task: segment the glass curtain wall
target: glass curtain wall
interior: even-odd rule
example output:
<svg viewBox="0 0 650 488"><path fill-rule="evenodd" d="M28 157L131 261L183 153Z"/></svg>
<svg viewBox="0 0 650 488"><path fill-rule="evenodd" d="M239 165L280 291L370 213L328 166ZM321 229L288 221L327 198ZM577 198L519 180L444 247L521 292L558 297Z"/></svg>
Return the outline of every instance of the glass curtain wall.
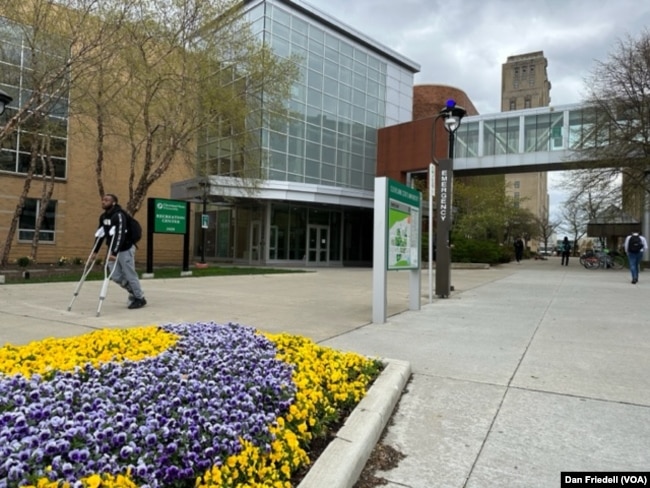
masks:
<svg viewBox="0 0 650 488"><path fill-rule="evenodd" d="M299 66L300 78L292 88L292 97L288 102L289 118L262 117L267 120L273 120L273 124L262 127L263 164L268 168L268 179L370 190L374 188L377 134L377 129L393 121L387 114L387 103L392 103L397 107L404 105L410 108L412 93L412 72L390 65L370 50L351 41L333 30L282 4L266 1L247 12L254 32L281 57L293 56Z"/></svg>

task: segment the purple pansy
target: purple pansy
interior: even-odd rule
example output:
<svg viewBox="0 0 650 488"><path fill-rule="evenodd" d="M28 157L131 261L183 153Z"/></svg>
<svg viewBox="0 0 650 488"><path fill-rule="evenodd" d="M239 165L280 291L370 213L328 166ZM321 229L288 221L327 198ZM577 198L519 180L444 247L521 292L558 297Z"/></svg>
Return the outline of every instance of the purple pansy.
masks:
<svg viewBox="0 0 650 488"><path fill-rule="evenodd" d="M293 401L296 386L291 382L292 366L275 359L275 346L253 329L232 324L195 323L167 325L162 328L181 337L175 346L157 356L136 362L106 363L96 368L88 364L72 372L54 372L46 378L36 375L28 380L20 375L9 377L0 375L0 486L42 477L65 480L75 486L81 478L94 472L116 474L132 466L132 476L137 484L153 488L189 482L213 464L220 464L229 456L241 450L239 438L244 438L263 448L273 440L268 427Z"/></svg>

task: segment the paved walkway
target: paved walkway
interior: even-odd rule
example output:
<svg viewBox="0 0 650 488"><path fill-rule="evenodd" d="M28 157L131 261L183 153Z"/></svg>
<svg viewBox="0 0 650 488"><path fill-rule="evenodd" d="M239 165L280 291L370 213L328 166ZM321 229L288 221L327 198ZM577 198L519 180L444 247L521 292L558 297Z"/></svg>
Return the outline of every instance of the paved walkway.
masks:
<svg viewBox="0 0 650 488"><path fill-rule="evenodd" d="M236 322L270 331L283 331L308 336L321 344L373 356L410 361L413 373L384 441L406 455L397 468L379 475L389 480L388 488L479 487L560 487L560 471L649 471L650 463L650 277L631 286L628 271L584 270L574 258L569 267L560 267L559 257L483 270L452 270L453 296L428 304L427 272L422 273L422 311L405 311L408 307L408 273L389 272L388 323L371 325L372 275L371 269L321 269L299 274L143 281L149 306L138 310L127 310L123 291L112 285L99 317L95 317L100 282L87 282L71 312L67 311L75 283L0 285L0 343L24 343L50 336L71 336L99 328L186 321Z"/></svg>

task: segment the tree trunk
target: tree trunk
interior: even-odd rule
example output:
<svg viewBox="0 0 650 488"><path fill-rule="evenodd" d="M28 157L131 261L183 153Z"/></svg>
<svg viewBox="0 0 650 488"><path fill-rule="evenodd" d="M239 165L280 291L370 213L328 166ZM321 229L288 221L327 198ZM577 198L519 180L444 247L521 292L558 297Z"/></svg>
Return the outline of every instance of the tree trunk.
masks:
<svg viewBox="0 0 650 488"><path fill-rule="evenodd" d="M24 185L11 221L10 227L7 233L0 262L0 266L5 267L8 265L9 257L13 241L24 206L25 200L29 192L33 178L35 166L36 156L35 151L32 151L32 155L29 168L25 178Z"/></svg>
<svg viewBox="0 0 650 488"><path fill-rule="evenodd" d="M55 171L52 159L49 155L50 153L50 140L49 136L45 136L41 143L41 154L40 158L43 166L43 180L42 191L39 206L39 212L36 219L35 226L35 230L32 242L31 257L35 263L37 259L38 246L40 238L40 232L47 210L50 201L54 190L54 183Z"/></svg>

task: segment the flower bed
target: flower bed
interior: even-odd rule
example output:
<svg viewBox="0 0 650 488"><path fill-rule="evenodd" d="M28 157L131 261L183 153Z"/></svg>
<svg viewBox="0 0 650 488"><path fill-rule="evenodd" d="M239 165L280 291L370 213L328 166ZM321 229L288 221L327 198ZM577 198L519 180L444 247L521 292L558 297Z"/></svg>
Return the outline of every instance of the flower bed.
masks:
<svg viewBox="0 0 650 488"><path fill-rule="evenodd" d="M0 350L0 486L68 487L259 487L288 488L295 473L309 465L309 442L328 433L328 428L359 401L382 366L378 361L322 347L303 337L286 335L259 335L254 329L231 324L198 323L116 330L104 330L71 339L49 339L18 347L8 345Z"/></svg>

